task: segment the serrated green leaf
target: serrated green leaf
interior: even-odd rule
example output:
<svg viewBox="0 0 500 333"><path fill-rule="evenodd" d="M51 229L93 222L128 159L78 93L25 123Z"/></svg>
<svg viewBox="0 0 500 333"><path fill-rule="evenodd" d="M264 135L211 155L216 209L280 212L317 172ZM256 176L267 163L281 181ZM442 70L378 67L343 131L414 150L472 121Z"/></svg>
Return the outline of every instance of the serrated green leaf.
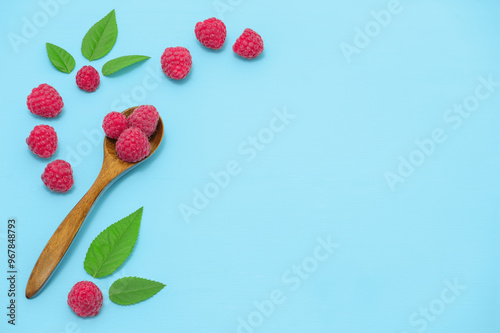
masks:
<svg viewBox="0 0 500 333"><path fill-rule="evenodd" d="M145 300L153 296L165 287L165 284L158 282L146 279L135 277L125 277L115 281L111 286L109 290L109 297L112 302L121 305L131 305Z"/></svg>
<svg viewBox="0 0 500 333"><path fill-rule="evenodd" d="M111 51L116 41L118 32L115 14L115 10L113 10L91 27L83 38L81 49L83 56L90 61L101 58Z"/></svg>
<svg viewBox="0 0 500 333"><path fill-rule="evenodd" d="M132 251L137 240L142 216L143 209L142 207L128 216L111 225L97 236L91 244L87 252L84 263L84 268L88 274L96 278L100 278L108 275L114 272L126 259Z"/></svg>
<svg viewBox="0 0 500 333"><path fill-rule="evenodd" d="M129 56L124 56L113 59L107 62L103 66L102 73L105 77L114 73L135 63L149 59L151 57L139 55L127 55Z"/></svg>
<svg viewBox="0 0 500 333"><path fill-rule="evenodd" d="M46 43L46 48L49 59L56 69L62 72L67 73L71 73L75 66L75 61L72 55L65 50L60 47L50 43Z"/></svg>

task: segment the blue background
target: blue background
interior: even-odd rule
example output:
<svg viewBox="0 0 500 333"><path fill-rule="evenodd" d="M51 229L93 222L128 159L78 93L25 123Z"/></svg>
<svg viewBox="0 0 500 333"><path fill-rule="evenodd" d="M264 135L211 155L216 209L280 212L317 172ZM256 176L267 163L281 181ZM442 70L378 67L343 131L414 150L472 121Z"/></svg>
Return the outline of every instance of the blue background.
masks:
<svg viewBox="0 0 500 333"><path fill-rule="evenodd" d="M355 46L356 31L374 20L371 12L388 9L387 0L333 1L196 0L184 1L72 1L51 9L54 15L49 17L37 1L4 1L0 6L0 49L2 118L0 130L2 157L0 168L1 191L0 266L6 272L6 219L17 219L18 314L16 327L6 324L7 280L0 278L1 331L14 332L288 332L499 332L499 222L500 176L499 86L456 128L445 118L449 109L474 94L482 76L500 82L499 1L431 0L402 0L386 26L371 31L370 41L347 59L341 50L342 42ZM52 233L93 182L102 162L101 120L107 112L142 104L155 104L165 123L165 139L154 157L121 178L98 201L60 267L41 294L28 301L23 292L34 263ZM91 63L100 71L106 61L127 54L148 54L152 59L110 77L102 77L99 89L91 94L79 90L73 80L78 69L90 63L80 53L81 40L89 27L115 8L119 32L116 45L107 56ZM90 243L104 228L142 206L144 213L139 238L132 255L114 275L95 281L83 270L83 259ZM47 162L31 154L24 141L32 128L41 122L55 127L60 145L54 157L73 163L75 186L68 194L50 193L39 178ZM124 308L109 301L106 291L116 278L134 275L164 282L168 286L149 301ZM79 319L65 303L68 291L79 280L93 280L105 293L104 307L96 318ZM232 159L238 162L242 171L187 223L178 207L192 204L194 189L203 190L211 181L210 172L220 172ZM66 104L60 117L46 120L29 114L25 102L30 90L43 82L58 89ZM181 45L192 51L193 69L186 80L174 83L157 70L164 48ZM385 178L387 172L397 173L401 158L420 157L415 140L428 140L435 129L441 129L446 136L411 174L391 189ZM296 117L251 160L237 148L268 127L275 110L285 110ZM229 30L225 47L217 53L206 49L194 37L195 22L214 16L222 17ZM262 34L266 49L259 59L249 62L234 55L230 47L247 26ZM62 46L76 58L76 69L69 75L54 70L46 55L45 42ZM284 295L268 317L257 313L255 302L267 304L274 289ZM320 263L314 257L319 238L337 243L336 248ZM17 49L8 39L21 34L25 20L40 24ZM291 269L305 265L311 272L301 277ZM448 284L464 286L454 294ZM420 314L431 306L431 318Z"/></svg>

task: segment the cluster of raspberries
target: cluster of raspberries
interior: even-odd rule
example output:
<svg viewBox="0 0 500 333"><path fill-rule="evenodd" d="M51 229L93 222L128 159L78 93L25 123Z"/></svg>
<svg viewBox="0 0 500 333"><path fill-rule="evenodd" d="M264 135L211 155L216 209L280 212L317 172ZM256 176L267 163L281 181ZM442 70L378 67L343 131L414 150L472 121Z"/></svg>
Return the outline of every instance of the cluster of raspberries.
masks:
<svg viewBox="0 0 500 333"><path fill-rule="evenodd" d="M161 59L161 64L163 72L171 79L178 80L185 78L191 70L192 60L189 50L183 47L168 47L163 53ZM225 42L227 33L225 24L220 20L216 18L209 18L202 22L198 22L195 27L195 33L196 37L201 44L208 48L216 50L221 49ZM263 52L264 48L263 40L260 35L251 29L247 28L234 43L233 47L233 51L240 56L247 59L253 59L257 57Z"/></svg>
<svg viewBox="0 0 500 333"><path fill-rule="evenodd" d="M116 154L122 160L129 163L139 162L150 154L150 146L149 137L155 133L159 119L159 113L153 105L140 105L128 117L118 112L110 112L104 118L102 126L107 137L116 140ZM92 317L98 314L103 304L103 294L94 283L87 281L82 281L75 284L69 293L67 302L71 309L80 317ZM61 114L64 104L59 92L51 86L44 83L33 89L27 98L27 106L31 113L44 118L53 118ZM161 56L161 64L163 72L171 79L178 80L185 78L191 70L192 60L189 50L183 47L168 47ZM26 140L29 149L38 157L46 159L54 155L57 149L58 141L57 133L52 126L42 124L34 127ZM64 193L71 189L74 183L71 165L65 161L57 159L47 165L41 177L43 182L50 190ZM201 44L210 49L219 50L223 47L227 34L225 25L220 19L210 18L202 22L198 22L195 27L195 36ZM262 37L251 29L246 29L235 42L232 48L237 55L247 59L253 59L257 57L263 52L264 47ZM84 66L76 73L76 83L79 88L88 92L94 92L100 84L100 75L92 66Z"/></svg>
<svg viewBox="0 0 500 333"><path fill-rule="evenodd" d="M103 129L108 137L116 140L116 153L121 160L132 163L140 161L150 154L150 144L148 138L155 131L159 117L156 107L149 105L144 105L137 108L129 117L117 112L111 112L104 118ZM33 89L27 99L27 106L31 113L44 118L53 118L59 115L63 109L64 103L58 91L51 86L44 83ZM161 64L163 72L171 79L178 80L185 78L191 70L192 60L189 50L183 47L168 47L161 56ZM34 127L26 140L29 149L38 157L46 159L52 157L57 150L58 140L56 132L52 126L42 124ZM64 193L71 189L74 182L71 166L68 162L61 160L55 160L47 165L41 177L44 183L50 190ZM227 35L226 26L222 21L216 18L210 18L196 24L194 30L196 37L201 44L210 49L219 50L223 47ZM264 46L261 36L251 29L245 29L235 42L232 48L235 53L246 59L253 59L257 57L263 52ZM95 91L100 83L100 77L98 71L91 66L84 66L77 72L76 77L77 86L84 91L91 92Z"/></svg>
<svg viewBox="0 0 500 333"><path fill-rule="evenodd" d="M108 113L104 118L102 126L106 136L112 139L116 139L116 152L118 157L125 162L134 163L140 161L149 155L150 151L150 143L148 138L155 132L159 119L159 114L156 108L151 105L141 105L135 109L131 115L127 117L123 114L115 111Z"/></svg>
<svg viewBox="0 0 500 333"><path fill-rule="evenodd" d="M63 101L59 93L51 86L47 84L42 84L34 88L27 98L27 106L31 113L46 118L53 118L60 114L64 105ZM52 126L42 124L34 127L30 133L26 140L29 149L36 155L41 158L47 159L54 155L57 149L58 143L57 133ZM48 164L41 176L42 181L50 190L63 193L67 192L74 184L72 167L68 162L57 159Z"/></svg>

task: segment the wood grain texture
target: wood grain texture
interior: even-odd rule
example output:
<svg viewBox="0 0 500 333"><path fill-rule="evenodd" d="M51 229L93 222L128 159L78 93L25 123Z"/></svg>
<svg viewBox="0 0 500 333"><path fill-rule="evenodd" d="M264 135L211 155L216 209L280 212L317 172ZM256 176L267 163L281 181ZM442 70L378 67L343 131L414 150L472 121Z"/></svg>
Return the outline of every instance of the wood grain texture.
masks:
<svg viewBox="0 0 500 333"><path fill-rule="evenodd" d="M151 147L150 155L141 161L134 163L124 162L117 157L115 148L116 140L110 139L106 137L104 140L104 152L103 163L100 172L92 186L61 223L52 236L43 250L33 269L27 284L26 291L26 297L29 299L36 295L43 287L50 277L67 251L93 205L99 196L103 191L112 181L125 172L150 157L156 150L160 144L163 137L163 123L160 117L156 130L149 139ZM136 107L122 111L126 116L130 115Z"/></svg>

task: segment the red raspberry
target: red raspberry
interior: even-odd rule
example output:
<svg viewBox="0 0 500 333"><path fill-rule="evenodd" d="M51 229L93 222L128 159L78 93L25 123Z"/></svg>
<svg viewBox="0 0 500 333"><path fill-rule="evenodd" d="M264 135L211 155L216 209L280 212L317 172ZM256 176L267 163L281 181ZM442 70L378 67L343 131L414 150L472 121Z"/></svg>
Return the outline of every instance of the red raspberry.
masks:
<svg viewBox="0 0 500 333"><path fill-rule="evenodd" d="M137 162L148 156L150 152L150 144L146 135L139 129L135 127L129 127L128 129L124 130L118 139L116 143L116 148L117 156L123 161L132 163Z"/></svg>
<svg viewBox="0 0 500 333"><path fill-rule="evenodd" d="M83 317L91 317L96 316L99 312L103 304L103 295L99 288L93 283L89 281L82 281L75 284L69 293L67 302L70 307L78 316Z"/></svg>
<svg viewBox="0 0 500 333"><path fill-rule="evenodd" d="M196 37L201 44L208 48L219 50L222 47L225 41L226 37L226 27L224 23L220 20L216 18L209 18L202 22L198 22L195 27L195 33Z"/></svg>
<svg viewBox="0 0 500 333"><path fill-rule="evenodd" d="M255 58L261 54L264 49L264 45L261 36L251 29L248 28L244 30L242 35L238 38L233 46L233 51L242 57L249 59Z"/></svg>
<svg viewBox="0 0 500 333"><path fill-rule="evenodd" d="M117 139L123 131L129 127L128 124L127 117L122 113L113 111L107 114L104 118L102 125L104 131L106 136L113 139Z"/></svg>
<svg viewBox="0 0 500 333"><path fill-rule="evenodd" d="M98 88L100 81L100 77L98 72L91 66L84 66L76 73L76 83L79 88L85 91L90 92L94 92Z"/></svg>
<svg viewBox="0 0 500 333"><path fill-rule="evenodd" d="M34 128L26 139L26 142L30 150L36 155L42 158L48 158L54 154L57 148L58 139L54 128L48 125L39 125L34 127Z"/></svg>
<svg viewBox="0 0 500 333"><path fill-rule="evenodd" d="M73 178L73 174L71 166L68 162L61 160L55 160L48 164L45 169L41 177L43 182L50 190L58 192L64 193L71 189L74 182Z"/></svg>
<svg viewBox="0 0 500 333"><path fill-rule="evenodd" d="M63 101L59 93L51 86L47 84L40 84L38 87L34 88L27 98L27 106L31 113L40 116L48 118L53 118L60 114L64 105Z"/></svg>
<svg viewBox="0 0 500 333"><path fill-rule="evenodd" d="M159 118L159 114L154 106L150 105L141 105L133 111L133 112L128 118L128 123L130 127L136 127L143 131L146 136L148 137L152 135L156 129L158 122Z"/></svg>
<svg viewBox="0 0 500 333"><path fill-rule="evenodd" d="M179 80L185 78L188 74L191 68L192 64L192 59L189 50L183 47L170 47L166 48L161 58L161 63L163 72L171 79Z"/></svg>

